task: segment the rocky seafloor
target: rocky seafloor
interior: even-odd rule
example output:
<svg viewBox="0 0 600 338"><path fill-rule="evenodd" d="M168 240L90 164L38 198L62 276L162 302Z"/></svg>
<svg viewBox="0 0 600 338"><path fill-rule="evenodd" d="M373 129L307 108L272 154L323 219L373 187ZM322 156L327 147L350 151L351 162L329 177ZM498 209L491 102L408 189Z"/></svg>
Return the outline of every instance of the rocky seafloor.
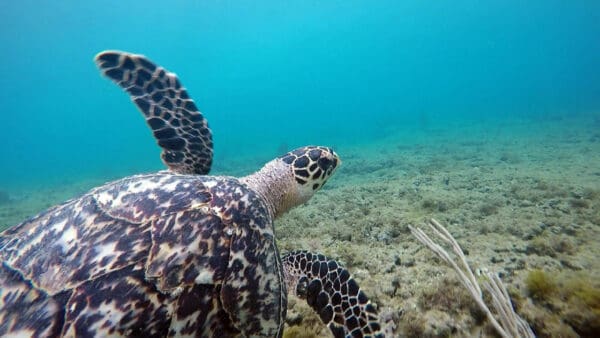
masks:
<svg viewBox="0 0 600 338"><path fill-rule="evenodd" d="M529 322L537 337L600 337L600 119L593 116L584 121L558 117L544 122L527 120L499 123L459 124L438 128L423 126L418 130L390 130L386 136L367 145L336 147L344 163L336 174L306 205L296 208L277 221L275 229L281 251L304 249L322 253L343 263L393 327L394 335L412 337L493 337L498 336L460 283L455 273L412 236L407 226L423 226L431 216L443 223L463 247L472 268L498 272L508 288L517 312ZM0 227L14 224L46 207L64 200L102 182L91 181L32 191L3 192L0 196ZM291 298L285 337L329 337L330 333L302 300ZM232 163L218 169L234 174L248 172L244 166Z"/></svg>
<svg viewBox="0 0 600 338"><path fill-rule="evenodd" d="M447 227L461 245L472 268L498 272L508 289L517 312L528 321L537 337L599 337L600 332L600 124L596 118L584 125L563 119L538 123L523 121L483 129L480 125L467 125L412 134L402 133L366 148L340 149L345 164L328 185L303 207L296 209L277 223L276 228L280 249L307 248L340 260L350 270L373 302L395 322L394 335L412 337L491 337L497 336L465 289L461 285L455 273L411 235L408 225L423 227L427 219L434 217ZM301 302L293 302L290 314L306 317L306 324L291 331L291 336L326 336L327 333Z"/></svg>

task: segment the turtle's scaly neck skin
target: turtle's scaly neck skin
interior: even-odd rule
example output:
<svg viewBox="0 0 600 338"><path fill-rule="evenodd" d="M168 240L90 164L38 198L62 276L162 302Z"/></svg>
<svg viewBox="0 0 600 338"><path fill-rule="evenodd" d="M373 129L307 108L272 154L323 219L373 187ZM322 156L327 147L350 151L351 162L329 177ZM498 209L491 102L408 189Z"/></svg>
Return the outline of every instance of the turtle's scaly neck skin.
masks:
<svg viewBox="0 0 600 338"><path fill-rule="evenodd" d="M311 197L309 196L303 196L297 189L297 183L294 178L293 171L290 166L278 158L269 162L256 173L241 178L240 181L246 185L261 196L265 202L272 218L277 218L292 208L305 202Z"/></svg>

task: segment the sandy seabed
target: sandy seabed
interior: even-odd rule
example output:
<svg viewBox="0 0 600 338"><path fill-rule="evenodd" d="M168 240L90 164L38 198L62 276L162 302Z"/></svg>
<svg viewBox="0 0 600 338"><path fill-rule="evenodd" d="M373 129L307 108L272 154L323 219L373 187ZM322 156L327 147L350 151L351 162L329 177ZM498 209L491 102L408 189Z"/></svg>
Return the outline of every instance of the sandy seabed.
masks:
<svg viewBox="0 0 600 338"><path fill-rule="evenodd" d="M386 136L367 145L336 148L344 163L332 179L305 205L295 209L276 221L275 229L280 251L305 249L321 253L340 262L349 269L362 288L394 327L394 335L413 337L493 337L497 336L462 286L454 273L411 235L407 225L422 226L431 216L444 224L462 246L472 268L498 272L508 288L518 313L529 322L538 337L594 337L600 332L600 117L592 115L578 120L559 116L542 121L532 120L515 120L493 124L489 121L436 127L423 125L413 128L386 131ZM0 228L13 225L51 205L61 202L105 181L91 180L30 191L0 192ZM287 337L329 337L330 333L302 300L291 298L289 304ZM233 162L234 174L245 171Z"/></svg>
<svg viewBox="0 0 600 338"><path fill-rule="evenodd" d="M558 118L547 121L524 120L493 124L489 122L416 130L393 131L386 139L368 146L338 149L344 164L334 178L305 206L297 208L276 223L276 231L282 251L305 248L323 253L344 263L380 310L395 321L395 335L413 337L455 337L496 336L480 311L460 284L454 272L417 241L410 233L408 225L423 227L427 219L433 217L442 222L461 244L473 269L498 272L507 286L517 310L529 323L538 337L600 336L600 117L583 120ZM318 322L300 302L294 302L290 313L306 317L308 322L296 336L327 336L325 331L316 329Z"/></svg>

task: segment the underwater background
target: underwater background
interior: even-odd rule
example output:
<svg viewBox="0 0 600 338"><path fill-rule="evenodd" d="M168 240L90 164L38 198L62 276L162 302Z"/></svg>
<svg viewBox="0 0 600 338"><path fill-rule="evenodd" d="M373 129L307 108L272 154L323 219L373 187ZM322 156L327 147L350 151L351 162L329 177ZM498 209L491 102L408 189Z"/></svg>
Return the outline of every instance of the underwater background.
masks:
<svg viewBox="0 0 600 338"><path fill-rule="evenodd" d="M452 273L414 240L407 229L433 216L443 222L468 252L473 266L501 272L517 308L539 336L592 337L600 332L600 41L600 1L170 1L21 1L0 1L0 117L0 229L11 226L44 209L110 180L138 173L162 170L160 151L139 113L125 93L100 75L92 59L101 50L114 49L143 54L178 75L212 128L215 146L214 174L243 175L258 170L263 163L299 145L314 144L334 147L344 162L340 170L312 200L275 222L281 250L315 249L341 261L351 270L374 302L393 319L395 334L406 336L493 336ZM290 302L291 313L303 319L287 331L289 336L328 336L300 303Z"/></svg>

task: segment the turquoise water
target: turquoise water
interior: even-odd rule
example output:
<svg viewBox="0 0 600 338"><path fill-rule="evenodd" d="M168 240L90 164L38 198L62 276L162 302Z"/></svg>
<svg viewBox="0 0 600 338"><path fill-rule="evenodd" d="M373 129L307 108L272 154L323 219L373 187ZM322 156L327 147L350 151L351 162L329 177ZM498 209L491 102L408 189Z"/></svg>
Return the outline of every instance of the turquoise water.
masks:
<svg viewBox="0 0 600 338"><path fill-rule="evenodd" d="M251 172L288 149L309 144L333 146L344 162L333 178L310 201L276 220L277 245L282 252L306 248L340 260L352 273L383 314L397 324L394 336L456 337L491 336L490 330L460 293L459 280L410 235L409 225L419 226L432 217L440 220L463 246L473 269L499 272L509 288L516 308L539 337L596 337L600 329L597 296L600 292L600 37L600 0L455 1L347 0L86 1L0 0L0 130L0 230L102 183L128 175L161 170L160 151L142 118L125 93L98 72L92 58L100 51L114 49L143 54L178 75L211 125L215 146L213 173L239 175ZM525 278L538 269L557 279L554 295L542 302L533 298ZM315 318L303 318L303 325L322 333Z"/></svg>
<svg viewBox="0 0 600 338"><path fill-rule="evenodd" d="M595 1L373 1L21 1L0 2L0 74L2 115L0 189L59 183L65 179L111 178L163 168L150 132L125 94L99 75L92 60L95 53L110 48L144 54L178 75L208 119L214 133L217 169L245 154L267 159L277 154L278 150L306 144L320 144L337 146L367 144L407 127L416 130L431 125L460 125L462 121L487 121L490 126L513 117L528 118L532 123L552 117L568 118L580 114L600 114L600 3Z"/></svg>

